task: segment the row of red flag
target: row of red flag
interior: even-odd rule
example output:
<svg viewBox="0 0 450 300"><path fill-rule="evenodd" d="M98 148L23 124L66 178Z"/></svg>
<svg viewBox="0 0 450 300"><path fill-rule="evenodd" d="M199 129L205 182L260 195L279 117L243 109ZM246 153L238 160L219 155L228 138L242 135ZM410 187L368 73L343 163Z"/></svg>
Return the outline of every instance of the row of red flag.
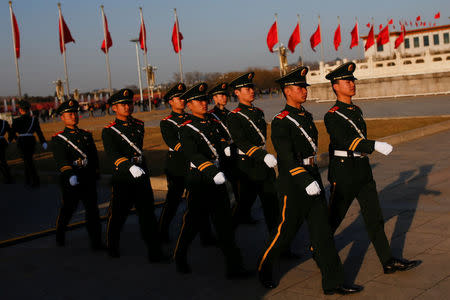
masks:
<svg viewBox="0 0 450 300"><path fill-rule="evenodd" d="M278 42L278 34L277 21L275 21L269 30L266 41L269 51L273 53L273 48ZM380 31L375 42L379 45L383 45L389 43L389 25L393 25L393 19L390 19L385 27L381 24L379 28ZM288 48L293 54L297 45L301 43L300 29L300 25L298 22L295 28L289 39ZM315 31L310 38L310 44L313 51L322 41L320 23ZM365 47L365 51L375 44L374 25L369 22L366 26L370 28ZM356 23L351 32L350 49L359 45L359 36L358 23ZM395 50L403 43L406 30L405 28L408 22L403 22L399 21L401 28L401 34L395 41ZM341 44L341 28L339 24L335 31L333 42L335 50L337 51ZM440 11L434 16L435 20L440 18ZM422 17L418 16L416 22L420 21ZM420 23L426 25L426 22ZM437 26L435 22L433 26Z"/></svg>
<svg viewBox="0 0 450 300"><path fill-rule="evenodd" d="M66 51L65 44L72 42L75 43L75 41L61 13L59 20L59 43L61 55ZM14 45L15 54L16 58L20 58L20 36L18 24L15 16L14 12L11 11ZM181 40L184 38L179 30L178 20L176 20L174 25L171 39L172 41L174 51L177 53L181 50ZM108 27L108 22L105 14L104 17L104 28L105 36L101 44L101 49L104 53L108 52L113 43ZM141 17L141 21L139 33L139 39L140 47L145 53L147 52L146 37L146 31L144 21Z"/></svg>

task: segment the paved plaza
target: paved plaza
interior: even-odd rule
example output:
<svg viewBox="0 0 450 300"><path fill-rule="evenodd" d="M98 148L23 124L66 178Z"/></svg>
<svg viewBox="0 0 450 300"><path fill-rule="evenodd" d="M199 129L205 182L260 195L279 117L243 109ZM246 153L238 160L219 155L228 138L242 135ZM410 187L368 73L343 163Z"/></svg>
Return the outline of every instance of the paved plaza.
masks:
<svg viewBox="0 0 450 300"><path fill-rule="evenodd" d="M256 263L268 238L258 202L253 209L253 216L261 220L257 226L242 225L237 232L238 245L242 248L246 268L255 271L255 276L242 281L230 281L225 279L223 258L218 248L203 248L198 239L193 242L189 258L193 271L193 275L180 275L175 270L175 265L152 265L147 262L144 244L140 239L136 216L130 216L122 234L120 259L111 259L104 253L92 253L89 248L87 234L84 227L68 233L68 242L66 248L56 248L54 235L0 249L0 289L1 299L262 299L315 299L323 297L318 269L307 250L309 244L306 229L302 228L292 246L292 250L303 256L297 261L282 261L277 271L282 278L278 288L271 291L264 289L256 279ZM371 159L386 222L385 228L395 255L411 259L420 259L424 262L417 268L408 272L385 275L365 231L356 200L336 235L336 243L346 271L346 281L365 285L365 290L361 294L351 296L352 299L445 299L450 291L450 153L450 130L443 132L396 146L393 153L388 158L374 153ZM48 191L30 193L24 190L16 191L15 198L27 204L21 208L30 210L29 215L48 214L55 217L56 207L50 213L39 205L42 196L51 192L51 186L47 186ZM184 207L181 206L171 231L172 243L167 247L168 251L174 247ZM8 207L2 207L3 217L8 219L9 229L14 230L14 214L8 214ZM26 220L22 220L15 224L19 229ZM327 296L332 300L339 296ZM21 199L21 195L26 195L27 199Z"/></svg>

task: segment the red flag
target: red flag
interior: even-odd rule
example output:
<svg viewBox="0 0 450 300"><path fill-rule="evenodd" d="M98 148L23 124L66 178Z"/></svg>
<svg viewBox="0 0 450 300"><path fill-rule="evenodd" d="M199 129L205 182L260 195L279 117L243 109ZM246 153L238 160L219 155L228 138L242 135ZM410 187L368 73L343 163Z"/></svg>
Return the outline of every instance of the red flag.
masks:
<svg viewBox="0 0 450 300"><path fill-rule="evenodd" d="M418 23L416 22L415 21L415 26L418 27Z"/></svg>
<svg viewBox="0 0 450 300"><path fill-rule="evenodd" d="M146 32L145 24L143 19L141 19L141 23L139 37L140 46L142 50L146 53L147 52L146 37L147 37Z"/></svg>
<svg viewBox="0 0 450 300"><path fill-rule="evenodd" d="M366 24L366 27L368 28L372 27L371 26L370 22Z"/></svg>
<svg viewBox="0 0 450 300"><path fill-rule="evenodd" d="M299 23L298 22L289 40L288 45L289 50L293 53L297 44L298 44L301 42L300 29Z"/></svg>
<svg viewBox="0 0 450 300"><path fill-rule="evenodd" d="M436 26L436 23L433 23L433 26Z"/></svg>
<svg viewBox="0 0 450 300"><path fill-rule="evenodd" d="M351 40L350 49L352 49L354 47L359 45L359 39L358 24L356 23L352 31L351 32Z"/></svg>
<svg viewBox="0 0 450 300"><path fill-rule="evenodd" d="M414 25L413 24L411 20L410 22L410 26Z"/></svg>
<svg viewBox="0 0 450 300"><path fill-rule="evenodd" d="M63 17L62 14L61 14L59 22L59 40L61 55L65 50L65 44L70 42L74 42L75 44L75 40L72 37L69 29L65 22Z"/></svg>
<svg viewBox="0 0 450 300"><path fill-rule="evenodd" d="M101 49L105 54L107 50L109 53L109 48L111 47L113 43L111 37L108 27L108 24L107 19L105 14L104 17L104 27L105 25L104 31L106 31L106 42L105 39L104 39L101 46ZM106 48L105 46L106 44Z"/></svg>
<svg viewBox="0 0 450 300"><path fill-rule="evenodd" d="M379 26L379 30L380 30L384 27L383 26L381 23Z"/></svg>
<svg viewBox="0 0 450 300"><path fill-rule="evenodd" d="M405 30L405 28L402 24L402 28L400 36L395 40L395 49L396 49L404 42L404 38L406 33Z"/></svg>
<svg viewBox="0 0 450 300"><path fill-rule="evenodd" d="M179 30L179 27L177 31L178 24L178 20L176 20L174 24L172 35L172 42L174 50L177 54L182 49L182 45L181 41L183 40L183 36ZM177 33L178 31L178 35Z"/></svg>
<svg viewBox="0 0 450 300"><path fill-rule="evenodd" d="M271 27L268 33L266 41L269 49L269 51L273 53L273 48L278 42L278 41L277 22L275 21Z"/></svg>
<svg viewBox="0 0 450 300"><path fill-rule="evenodd" d="M440 13L439 11L436 15L435 13L434 19L439 19L440 17Z"/></svg>
<svg viewBox="0 0 450 300"><path fill-rule="evenodd" d="M321 43L321 36L320 25L318 25L317 29L314 33L310 38L310 42L312 50L315 52L315 49L314 49L317 45Z"/></svg>
<svg viewBox="0 0 450 300"><path fill-rule="evenodd" d="M388 22L389 25L392 25L393 23L393 19L390 19Z"/></svg>
<svg viewBox="0 0 450 300"><path fill-rule="evenodd" d="M16 58L20 58L20 37L18 25L16 18L13 12L12 13L13 26L14 42L14 46Z"/></svg>
<svg viewBox="0 0 450 300"><path fill-rule="evenodd" d="M379 45L383 45L389 43L389 28L387 24L379 33L377 39L377 44Z"/></svg>
<svg viewBox="0 0 450 300"><path fill-rule="evenodd" d="M340 23L335 31L334 38L334 46L336 51L337 51L340 45L341 41L341 36Z"/></svg>
<svg viewBox="0 0 450 300"><path fill-rule="evenodd" d="M416 19L416 21L421 21L421 17L419 15Z"/></svg>
<svg viewBox="0 0 450 300"><path fill-rule="evenodd" d="M366 42L365 47L365 51L367 51L370 47L374 45L375 41L374 34L374 26L372 26L369 32Z"/></svg>

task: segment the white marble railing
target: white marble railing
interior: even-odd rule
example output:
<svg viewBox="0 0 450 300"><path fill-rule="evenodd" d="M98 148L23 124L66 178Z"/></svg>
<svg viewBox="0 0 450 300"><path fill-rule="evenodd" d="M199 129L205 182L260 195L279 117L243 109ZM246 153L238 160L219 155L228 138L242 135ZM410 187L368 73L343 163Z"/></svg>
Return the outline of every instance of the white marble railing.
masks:
<svg viewBox="0 0 450 300"><path fill-rule="evenodd" d="M396 59L375 61L370 57L364 62L356 62L356 69L354 74L357 79L367 79L385 77L402 76L409 75L434 73L450 71L450 53L438 54L431 54L428 50L424 55L413 57L397 57ZM345 59L343 61L339 61L334 65L330 65L320 62L319 70L311 70L307 76L307 81L312 84L319 83L328 82L324 76L341 64L349 61Z"/></svg>

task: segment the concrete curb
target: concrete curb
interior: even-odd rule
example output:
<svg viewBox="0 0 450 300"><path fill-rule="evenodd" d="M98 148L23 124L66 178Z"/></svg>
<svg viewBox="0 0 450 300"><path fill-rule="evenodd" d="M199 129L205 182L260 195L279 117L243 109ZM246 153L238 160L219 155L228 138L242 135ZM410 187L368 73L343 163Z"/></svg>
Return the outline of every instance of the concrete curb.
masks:
<svg viewBox="0 0 450 300"><path fill-rule="evenodd" d="M403 132L389 136L378 139L381 141L386 142L392 145L396 145L426 136L434 134L450 129L450 120L445 121L438 123L432 124L427 126L414 129ZM321 153L318 158L318 164L319 168L328 167L329 157L328 153Z"/></svg>

